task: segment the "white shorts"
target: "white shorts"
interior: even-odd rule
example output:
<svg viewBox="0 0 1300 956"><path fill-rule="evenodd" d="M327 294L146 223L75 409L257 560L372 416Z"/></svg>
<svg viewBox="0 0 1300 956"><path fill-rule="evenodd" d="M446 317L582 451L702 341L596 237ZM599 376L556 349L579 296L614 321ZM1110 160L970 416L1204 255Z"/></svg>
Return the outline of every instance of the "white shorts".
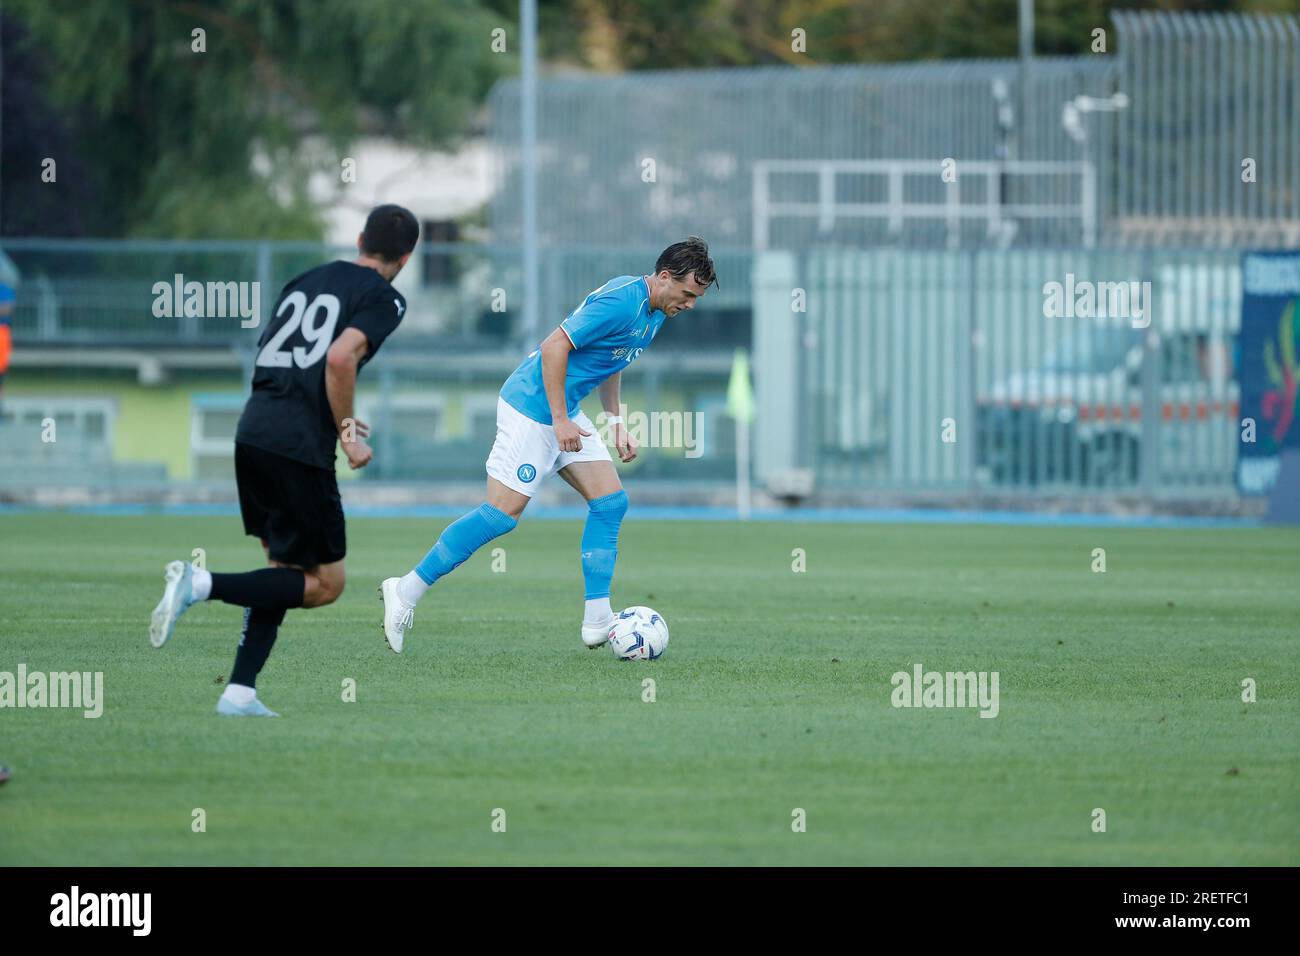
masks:
<svg viewBox="0 0 1300 956"><path fill-rule="evenodd" d="M486 464L487 474L519 493L531 497L544 478L574 462L591 461L612 461L611 455L589 417L581 410L572 418L575 423L590 434L582 436L582 448L576 452L561 452L552 425L540 423L523 414L500 397L497 406L497 429L496 438Z"/></svg>

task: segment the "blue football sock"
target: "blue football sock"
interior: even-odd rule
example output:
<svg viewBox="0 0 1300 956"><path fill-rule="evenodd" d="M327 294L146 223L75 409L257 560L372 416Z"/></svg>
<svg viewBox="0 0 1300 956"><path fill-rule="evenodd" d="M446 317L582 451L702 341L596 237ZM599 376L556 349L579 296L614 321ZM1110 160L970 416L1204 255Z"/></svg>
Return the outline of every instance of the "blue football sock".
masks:
<svg viewBox="0 0 1300 956"><path fill-rule="evenodd" d="M427 584L432 584L467 560L474 552L491 540L512 530L517 525L517 520L489 504L485 503L475 510L466 514L445 529L434 546L415 568L416 574Z"/></svg>
<svg viewBox="0 0 1300 956"><path fill-rule="evenodd" d="M617 553L617 540L621 523L628 507L628 497L624 489L589 501L589 511L581 543L582 566L585 583L585 600L609 597Z"/></svg>

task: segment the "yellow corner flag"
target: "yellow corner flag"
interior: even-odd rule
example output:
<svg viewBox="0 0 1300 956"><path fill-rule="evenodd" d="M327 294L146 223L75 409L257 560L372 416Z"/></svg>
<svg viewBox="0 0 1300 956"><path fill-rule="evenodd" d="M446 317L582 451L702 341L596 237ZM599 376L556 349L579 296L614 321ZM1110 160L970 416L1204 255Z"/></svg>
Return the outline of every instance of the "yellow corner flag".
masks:
<svg viewBox="0 0 1300 956"><path fill-rule="evenodd" d="M755 415L755 400L749 372L749 363L746 351L739 347L735 352L728 385L726 407L727 414L738 421L753 422Z"/></svg>

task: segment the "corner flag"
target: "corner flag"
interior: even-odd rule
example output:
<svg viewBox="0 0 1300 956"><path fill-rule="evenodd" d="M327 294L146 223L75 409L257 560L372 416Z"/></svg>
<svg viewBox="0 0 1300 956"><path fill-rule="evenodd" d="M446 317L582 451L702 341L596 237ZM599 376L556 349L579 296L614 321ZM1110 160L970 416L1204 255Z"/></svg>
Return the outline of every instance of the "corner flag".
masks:
<svg viewBox="0 0 1300 956"><path fill-rule="evenodd" d="M726 410L728 415L739 421L748 423L753 421L755 416L755 404L753 388L750 380L748 356L744 348L737 348L735 352L727 390Z"/></svg>

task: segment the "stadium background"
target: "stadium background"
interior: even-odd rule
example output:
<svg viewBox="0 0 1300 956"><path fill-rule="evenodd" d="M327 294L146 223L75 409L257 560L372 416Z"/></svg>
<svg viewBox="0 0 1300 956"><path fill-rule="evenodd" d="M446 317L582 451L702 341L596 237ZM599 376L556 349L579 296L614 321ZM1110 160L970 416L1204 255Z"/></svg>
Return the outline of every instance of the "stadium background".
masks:
<svg viewBox="0 0 1300 956"><path fill-rule="evenodd" d="M1300 238L1300 139L1292 116L1300 85L1295 17L1112 12L1103 53L998 60L544 75L538 90L539 293L536 315L525 314L523 273L518 78L497 80L479 116L477 188L487 196L478 226L428 219L417 257L397 282L412 305L400 337L361 380L360 408L376 427L376 466L348 480L349 501L440 503L474 499L493 432L493 393L512 367L598 280L643 269L665 241L695 231L712 241L722 283L689 320L670 324L624 386L630 408L699 413L700 450L650 449L627 470L645 503L734 505L736 427L724 400L736 348L750 351L758 405L753 473L760 508L797 504L899 504L1168 509L1258 514L1263 504L1236 493L1241 250L1292 247ZM18 273L14 363L5 388L0 492L12 503L230 501L230 437L251 368L256 333L230 317L155 318L155 282L259 282L264 317L285 280L316 261L350 251L329 242L42 238L5 235L2 249ZM1147 334L1122 319L1044 319L1042 286L1071 274L1091 281L1152 283L1155 312ZM668 141L640 122L660 102L690 104L693 120ZM1261 164L1257 183L1238 180L1239 153ZM945 159L956 159L956 184L939 177ZM57 422L57 441L40 441L44 420Z"/></svg>

